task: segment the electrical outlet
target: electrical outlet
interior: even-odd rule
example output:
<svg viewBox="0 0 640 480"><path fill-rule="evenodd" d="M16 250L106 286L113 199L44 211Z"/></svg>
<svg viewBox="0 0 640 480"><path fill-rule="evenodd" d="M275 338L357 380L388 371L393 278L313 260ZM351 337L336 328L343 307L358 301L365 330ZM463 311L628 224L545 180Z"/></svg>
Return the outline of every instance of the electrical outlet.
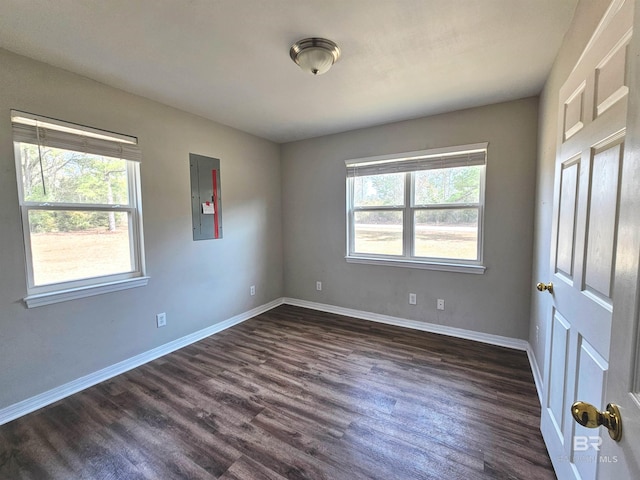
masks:
<svg viewBox="0 0 640 480"><path fill-rule="evenodd" d="M445 303L444 299L437 299L437 309L440 310L445 310Z"/></svg>
<svg viewBox="0 0 640 480"><path fill-rule="evenodd" d="M167 318L166 313L163 312L156 315L156 319L157 325L158 328L166 326L167 322Z"/></svg>
<svg viewBox="0 0 640 480"><path fill-rule="evenodd" d="M251 286L250 287L250 295L253 296L255 295L256 291L255 286L253 285Z"/></svg>
<svg viewBox="0 0 640 480"><path fill-rule="evenodd" d="M411 305L415 305L417 304L417 300L416 295L415 293L409 293L409 304Z"/></svg>
<svg viewBox="0 0 640 480"><path fill-rule="evenodd" d="M318 291L322 291L322 283L321 281L317 281L316 284L316 290Z"/></svg>

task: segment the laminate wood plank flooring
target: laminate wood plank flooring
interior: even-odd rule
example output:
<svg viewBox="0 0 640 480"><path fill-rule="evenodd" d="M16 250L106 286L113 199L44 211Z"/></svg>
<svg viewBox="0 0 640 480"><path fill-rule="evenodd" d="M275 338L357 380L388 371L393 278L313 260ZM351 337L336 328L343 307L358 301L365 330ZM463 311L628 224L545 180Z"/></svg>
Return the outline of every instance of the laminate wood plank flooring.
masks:
<svg viewBox="0 0 640 480"><path fill-rule="evenodd" d="M0 480L88 479L206 479L241 480L324 479L338 480L381 479L387 480L434 479L516 479L537 480L556 479L539 431L540 407L528 361L524 352L289 306L282 306L0 427Z"/></svg>

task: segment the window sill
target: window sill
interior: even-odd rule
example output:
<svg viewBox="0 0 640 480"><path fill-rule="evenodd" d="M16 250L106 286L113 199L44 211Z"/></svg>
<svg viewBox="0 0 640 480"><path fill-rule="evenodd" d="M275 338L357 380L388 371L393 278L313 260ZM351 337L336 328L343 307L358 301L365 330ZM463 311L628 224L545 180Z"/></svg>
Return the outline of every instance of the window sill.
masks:
<svg viewBox="0 0 640 480"><path fill-rule="evenodd" d="M379 265L429 270L476 274L485 274L486 267L482 265L448 263L426 262L376 258L368 257L362 257L346 256L345 258L348 263Z"/></svg>
<svg viewBox="0 0 640 480"><path fill-rule="evenodd" d="M28 296L23 299L28 309L32 308L67 301L128 289L147 285L150 277L144 276L129 279L89 286L31 295Z"/></svg>

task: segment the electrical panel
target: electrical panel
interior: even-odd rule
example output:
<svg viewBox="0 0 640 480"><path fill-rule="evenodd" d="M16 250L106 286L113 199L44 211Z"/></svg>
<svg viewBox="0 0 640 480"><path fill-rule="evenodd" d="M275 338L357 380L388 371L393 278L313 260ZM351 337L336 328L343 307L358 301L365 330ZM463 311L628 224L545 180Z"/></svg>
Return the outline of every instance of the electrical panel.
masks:
<svg viewBox="0 0 640 480"><path fill-rule="evenodd" d="M221 194L220 159L189 153L190 172L193 236L193 241L222 238L222 201Z"/></svg>

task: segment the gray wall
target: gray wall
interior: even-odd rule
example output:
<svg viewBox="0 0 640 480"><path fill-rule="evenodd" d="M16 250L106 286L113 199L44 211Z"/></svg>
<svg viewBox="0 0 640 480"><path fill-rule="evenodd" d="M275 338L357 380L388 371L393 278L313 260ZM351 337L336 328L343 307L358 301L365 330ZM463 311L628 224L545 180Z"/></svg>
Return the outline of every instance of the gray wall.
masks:
<svg viewBox="0 0 640 480"><path fill-rule="evenodd" d="M276 144L112 88L73 74L0 50L0 366L0 408L4 407L221 321L282 296L282 268L280 147ZM147 270L151 278L149 286L26 310L21 300L26 294L24 258L10 122L10 109L16 109L117 132L137 136L143 153L141 174ZM192 242L188 152L220 158L223 191L224 239ZM155 314L159 312L168 312L168 326L161 329L155 327ZM249 285L257 285L256 297L249 297Z"/></svg>
<svg viewBox="0 0 640 480"><path fill-rule="evenodd" d="M527 338L529 331L531 262L533 230L533 203L536 150L538 97L477 108L286 144L282 146L283 230L285 269L285 294L289 297L516 338ZM489 141L487 175L484 258L487 270L484 275L443 272L374 265L347 264L345 260L345 159L480 142ZM436 298L446 299L446 309L443 313L436 310ZM418 303L415 307L408 304L408 292L416 292ZM317 292L315 288L315 281L323 281L323 291Z"/></svg>
<svg viewBox="0 0 640 480"><path fill-rule="evenodd" d="M532 295L532 283L549 278L549 249L557 116L557 92L607 7L610 0L581 1L541 97L483 107L287 144L280 146L233 129L106 86L0 49L0 348L0 408L32 396L218 322L284 295L291 297L511 337L528 338L542 369L549 296ZM146 256L150 284L145 287L27 310L22 303L26 286L9 112L12 108L137 136L143 152L142 179ZM487 179L485 238L486 275L478 275L353 264L345 262L345 159L478 142L490 141ZM188 152L222 158L224 239L217 241L191 241ZM168 312L168 327L155 329L155 312ZM408 306L408 292L418 293L418 306ZM435 299L446 299L446 312L436 311ZM258 286L255 298L247 293L251 284ZM315 291L315 281L323 281L323 292Z"/></svg>
<svg viewBox="0 0 640 480"><path fill-rule="evenodd" d="M532 285L540 281L548 282L550 278L550 250L556 147L558 140L558 112L559 90L573 68L610 3L610 0L581 0L577 6L573 21L566 35L540 98L538 152L536 180L535 229ZM550 295L537 293L532 297L529 341L534 351L539 370L543 371L545 340L550 317L551 299Z"/></svg>

